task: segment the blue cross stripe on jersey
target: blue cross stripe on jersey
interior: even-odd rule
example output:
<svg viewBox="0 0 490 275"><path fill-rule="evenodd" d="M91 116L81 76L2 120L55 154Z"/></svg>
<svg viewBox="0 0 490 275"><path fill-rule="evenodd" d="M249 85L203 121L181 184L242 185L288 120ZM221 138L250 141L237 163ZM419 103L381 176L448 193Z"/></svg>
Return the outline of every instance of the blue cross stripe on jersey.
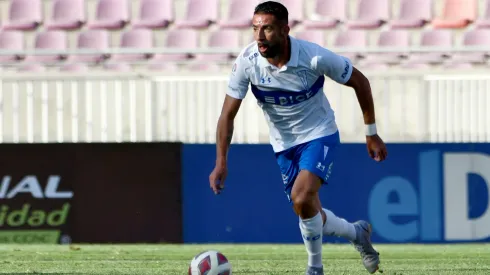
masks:
<svg viewBox="0 0 490 275"><path fill-rule="evenodd" d="M310 88L309 90L304 90L296 92L286 91L265 91L258 89L256 85L251 84L251 90L257 100L263 103L270 104L285 106L290 106L298 104L307 100L315 95L320 91L324 84L325 79L323 75L321 75Z"/></svg>

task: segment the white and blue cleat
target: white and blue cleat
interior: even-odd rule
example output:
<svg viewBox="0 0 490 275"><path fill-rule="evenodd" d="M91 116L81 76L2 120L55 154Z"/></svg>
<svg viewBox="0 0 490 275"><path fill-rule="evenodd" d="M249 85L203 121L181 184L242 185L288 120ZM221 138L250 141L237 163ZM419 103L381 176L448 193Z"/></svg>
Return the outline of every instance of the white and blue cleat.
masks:
<svg viewBox="0 0 490 275"><path fill-rule="evenodd" d="M356 231L357 238L352 243L361 256L363 264L367 271L372 274L379 270L380 259L379 258L379 254L373 247L371 241L371 236L372 230L371 226L368 222L364 221L358 221L354 223Z"/></svg>

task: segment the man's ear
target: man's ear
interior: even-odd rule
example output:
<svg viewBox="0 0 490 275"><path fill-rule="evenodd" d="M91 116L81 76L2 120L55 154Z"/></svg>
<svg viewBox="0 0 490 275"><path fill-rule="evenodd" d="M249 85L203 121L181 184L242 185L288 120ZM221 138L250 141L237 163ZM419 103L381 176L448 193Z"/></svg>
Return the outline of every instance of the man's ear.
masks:
<svg viewBox="0 0 490 275"><path fill-rule="evenodd" d="M286 23L283 27L283 34L284 36L288 36L290 31L290 26L287 24Z"/></svg>

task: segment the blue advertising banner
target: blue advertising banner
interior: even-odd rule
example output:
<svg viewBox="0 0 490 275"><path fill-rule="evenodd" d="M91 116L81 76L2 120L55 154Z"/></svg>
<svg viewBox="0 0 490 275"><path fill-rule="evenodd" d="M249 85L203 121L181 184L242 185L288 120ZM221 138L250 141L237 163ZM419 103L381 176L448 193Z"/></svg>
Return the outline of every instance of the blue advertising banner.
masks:
<svg viewBox="0 0 490 275"><path fill-rule="evenodd" d="M321 189L321 199L323 206L349 221L364 219L372 223L374 231L372 239L378 243L433 243L490 241L489 185L490 181L490 144L388 144L389 156L385 162L377 163L368 157L365 144L344 144L339 147L330 182ZM229 156L229 172L224 193L215 196L209 187L208 177L213 168L216 154L214 145L183 145L183 214L184 242L189 243L302 243L297 219L283 191L282 179L270 145L232 145ZM345 242L341 238L327 237L328 242Z"/></svg>

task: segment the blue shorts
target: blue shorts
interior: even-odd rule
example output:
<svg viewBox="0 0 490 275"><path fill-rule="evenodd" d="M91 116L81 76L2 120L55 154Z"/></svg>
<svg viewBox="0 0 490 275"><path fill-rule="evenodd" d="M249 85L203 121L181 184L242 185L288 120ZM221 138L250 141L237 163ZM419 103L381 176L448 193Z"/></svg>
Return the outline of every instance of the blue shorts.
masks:
<svg viewBox="0 0 490 275"><path fill-rule="evenodd" d="M318 176L322 181L322 183L326 183L331 175L333 166L333 162L336 150L340 142L339 131L334 134L320 138L301 144L295 146L284 151L279 152L275 154L281 172L285 190L284 190L290 202L291 202L290 193L295 180L301 170L306 170Z"/></svg>

